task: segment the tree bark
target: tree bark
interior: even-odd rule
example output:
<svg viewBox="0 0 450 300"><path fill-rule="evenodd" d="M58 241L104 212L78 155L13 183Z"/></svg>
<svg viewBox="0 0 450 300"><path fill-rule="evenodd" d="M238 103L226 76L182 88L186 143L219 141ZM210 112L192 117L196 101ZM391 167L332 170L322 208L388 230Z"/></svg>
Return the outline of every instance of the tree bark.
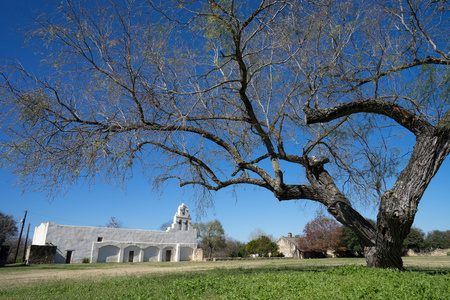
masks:
<svg viewBox="0 0 450 300"><path fill-rule="evenodd" d="M424 135L418 137L412 154L408 164L398 178L392 189L388 191L382 196L377 219L377 226L376 243L374 247L366 247L365 252L367 264L370 267L403 269L403 264L401 256L402 252L402 243L408 234L413 223L419 202L423 195L427 187L443 162L450 152L450 137L448 133L443 134L437 131L434 135L430 136Z"/></svg>

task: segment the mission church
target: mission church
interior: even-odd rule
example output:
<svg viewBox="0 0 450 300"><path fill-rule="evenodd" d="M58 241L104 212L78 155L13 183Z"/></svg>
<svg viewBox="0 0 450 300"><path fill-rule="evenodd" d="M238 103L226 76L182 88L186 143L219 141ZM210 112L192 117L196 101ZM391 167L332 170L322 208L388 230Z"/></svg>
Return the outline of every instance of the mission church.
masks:
<svg viewBox="0 0 450 300"><path fill-rule="evenodd" d="M157 231L117 228L90 227L59 225L52 222L43 223L35 228L32 244L28 252L28 263L37 263L44 255L46 262L63 263L98 262L133 262L156 261L185 261L196 260L197 238L197 232L193 227L188 207L184 203L179 206L171 226L165 231Z"/></svg>

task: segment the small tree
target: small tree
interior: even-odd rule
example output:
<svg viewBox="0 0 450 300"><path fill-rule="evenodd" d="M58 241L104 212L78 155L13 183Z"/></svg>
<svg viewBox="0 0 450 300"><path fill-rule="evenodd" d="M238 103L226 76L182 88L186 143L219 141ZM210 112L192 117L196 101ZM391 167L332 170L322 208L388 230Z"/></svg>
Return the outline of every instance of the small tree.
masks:
<svg viewBox="0 0 450 300"><path fill-rule="evenodd" d="M346 226L342 226L343 234L343 244L342 244L346 249L350 251L356 252L359 254L357 255L362 255L364 250L363 246L362 246L360 238L357 235L353 230ZM374 220L368 219L367 220L374 228L376 223Z"/></svg>
<svg viewBox="0 0 450 300"><path fill-rule="evenodd" d="M165 222L161 224L162 225L158 228L161 230L167 230L167 228L171 226L173 222L172 220L169 220Z"/></svg>
<svg viewBox="0 0 450 300"><path fill-rule="evenodd" d="M8 237L4 244L10 247L9 250L9 254L6 261L7 264L12 264L18 262L23 262L22 257L23 259L23 255L25 248L25 236L22 237L22 240L19 246L19 249L17 250L18 242L18 234ZM32 241L33 240L29 238L26 242L27 245L31 245ZM16 250L18 254L17 259L15 256Z"/></svg>
<svg viewBox="0 0 450 300"><path fill-rule="evenodd" d="M362 254L364 250L362 246L359 238L354 231L353 231L349 228L345 226L342 226L343 234L343 246L348 250L353 252L357 252L358 256Z"/></svg>
<svg viewBox="0 0 450 300"><path fill-rule="evenodd" d="M257 239L251 240L246 246L246 251L250 254L257 254L261 256L269 256L269 254L273 254L271 255L274 256L278 255L278 245L274 242L272 242L270 238L266 236L263 235Z"/></svg>
<svg viewBox="0 0 450 300"><path fill-rule="evenodd" d="M245 244L230 237L226 237L225 247L220 250L222 251L217 251L215 254L220 257L243 257L243 254L240 254L240 250L243 245L244 249L244 253L245 251Z"/></svg>
<svg viewBox="0 0 450 300"><path fill-rule="evenodd" d="M303 231L305 235L299 239L299 245L301 249L311 251L321 252L325 252L329 249L336 250L344 250L343 243L343 230L339 223L332 219L324 217L319 217L307 223Z"/></svg>
<svg viewBox="0 0 450 300"><path fill-rule="evenodd" d="M0 210L0 247L10 238L16 235L18 231L16 224L16 222L11 215L7 215L3 213Z"/></svg>
<svg viewBox="0 0 450 300"><path fill-rule="evenodd" d="M271 241L275 241L275 240L271 234L267 234L262 228L258 227L251 232L248 237L249 240L255 240L263 236L264 236L268 237Z"/></svg>
<svg viewBox="0 0 450 300"><path fill-rule="evenodd" d="M214 221L210 221L206 223L198 223L193 226L197 229L198 238L200 239L199 246L209 253L209 258L211 259L214 251L222 249L226 246L225 237L225 233L222 225L219 220L215 219Z"/></svg>
<svg viewBox="0 0 450 300"><path fill-rule="evenodd" d="M405 252L409 249L411 249L417 252L424 248L425 247L424 240L425 234L421 229L414 227L412 227L410 232L403 242L403 248Z"/></svg>
<svg viewBox="0 0 450 300"><path fill-rule="evenodd" d="M106 223L106 227L109 228L123 228L123 222L119 220L114 217L111 217L109 221Z"/></svg>
<svg viewBox="0 0 450 300"><path fill-rule="evenodd" d="M246 244L243 244L239 246L237 257L246 257L247 252L246 251Z"/></svg>

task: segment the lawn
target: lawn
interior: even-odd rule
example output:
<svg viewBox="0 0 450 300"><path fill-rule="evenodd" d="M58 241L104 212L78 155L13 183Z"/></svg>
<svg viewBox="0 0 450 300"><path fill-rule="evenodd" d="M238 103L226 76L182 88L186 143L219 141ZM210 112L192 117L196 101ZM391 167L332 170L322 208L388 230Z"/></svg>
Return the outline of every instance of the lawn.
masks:
<svg viewBox="0 0 450 300"><path fill-rule="evenodd" d="M450 257L415 257L405 259L406 272L387 270L369 269L363 266L364 260L356 259L273 260L267 261L211 262L104 264L53 265L7 268L0 269L0 286L9 278L15 278L15 284L22 280L22 284L7 287L3 286L0 290L0 299L195 299L376 299L450 299ZM32 278L40 274L45 279L38 281L24 281L30 273ZM68 276L58 276L59 272ZM48 274L57 275L49 278Z"/></svg>

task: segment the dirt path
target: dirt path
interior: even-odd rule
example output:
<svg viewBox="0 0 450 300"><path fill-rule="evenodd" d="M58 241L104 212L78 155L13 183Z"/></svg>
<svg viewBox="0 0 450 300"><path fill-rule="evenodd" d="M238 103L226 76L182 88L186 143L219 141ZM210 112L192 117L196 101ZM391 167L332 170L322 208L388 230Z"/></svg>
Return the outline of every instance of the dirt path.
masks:
<svg viewBox="0 0 450 300"><path fill-rule="evenodd" d="M216 268L230 268L241 267L245 268L254 267L261 265L260 263L252 261L246 262L239 262L239 265L235 262L197 262L190 265L182 264L179 266L173 265L139 263L135 264L115 264L101 265L97 268L68 269L62 268L36 269L29 269L26 267L20 267L0 272L0 289L7 289L34 285L44 281L47 282L69 279L80 280L103 280L105 276L127 276L125 275L139 276L147 274L178 272L184 273L189 272L215 269Z"/></svg>
<svg viewBox="0 0 450 300"><path fill-rule="evenodd" d="M23 271L11 272L0 274L0 289L20 287L33 285L43 281L48 282L69 279L76 279L98 280L107 276L139 275L155 273L182 272L188 272L197 270L208 269L195 266L187 267L174 267L170 268L150 267L145 268L139 265L133 266L122 266L118 265L113 268L87 269L74 270L56 269L40 269Z"/></svg>

